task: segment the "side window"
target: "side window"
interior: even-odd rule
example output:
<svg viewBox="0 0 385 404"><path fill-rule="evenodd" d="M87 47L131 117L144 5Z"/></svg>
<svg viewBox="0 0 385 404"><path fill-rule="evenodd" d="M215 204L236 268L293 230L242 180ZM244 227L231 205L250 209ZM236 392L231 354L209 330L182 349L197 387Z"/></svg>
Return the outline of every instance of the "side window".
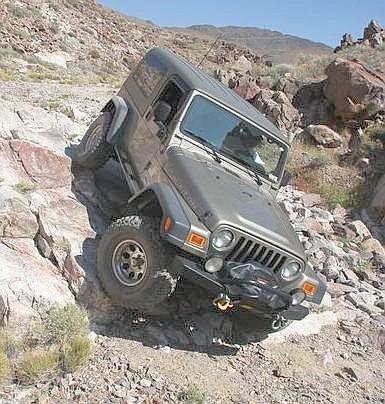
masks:
<svg viewBox="0 0 385 404"><path fill-rule="evenodd" d="M133 75L133 78L136 82L138 86L142 91L146 98L150 96L162 78L163 74L160 69L153 65L149 59L145 59L139 66L136 71Z"/></svg>
<svg viewBox="0 0 385 404"><path fill-rule="evenodd" d="M171 112L165 124L169 125L177 113L182 101L184 93L180 87L171 80L166 86L159 96L155 102L155 104L160 101L163 101L167 103L171 106Z"/></svg>

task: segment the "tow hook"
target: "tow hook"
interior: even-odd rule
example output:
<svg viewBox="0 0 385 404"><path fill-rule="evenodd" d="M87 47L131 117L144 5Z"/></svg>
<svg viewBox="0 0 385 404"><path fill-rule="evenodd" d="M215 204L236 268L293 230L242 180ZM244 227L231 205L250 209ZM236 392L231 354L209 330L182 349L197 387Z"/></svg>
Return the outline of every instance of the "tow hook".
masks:
<svg viewBox="0 0 385 404"><path fill-rule="evenodd" d="M220 310L221 311L227 311L228 309L232 309L234 306L234 304L229 297L225 294L222 293L218 295L213 301L214 306Z"/></svg>
<svg viewBox="0 0 385 404"><path fill-rule="evenodd" d="M285 326L289 323L287 322L289 322L284 316L277 314L273 317L271 325L272 330L276 331L286 327Z"/></svg>

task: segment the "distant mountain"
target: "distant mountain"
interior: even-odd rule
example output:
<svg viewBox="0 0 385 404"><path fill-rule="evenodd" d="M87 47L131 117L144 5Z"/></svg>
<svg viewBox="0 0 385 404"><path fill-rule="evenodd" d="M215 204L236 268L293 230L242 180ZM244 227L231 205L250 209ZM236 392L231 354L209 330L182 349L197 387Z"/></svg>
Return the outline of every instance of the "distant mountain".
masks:
<svg viewBox="0 0 385 404"><path fill-rule="evenodd" d="M216 37L221 34L226 40L235 42L248 47L254 50L260 55L268 55L269 59L276 63L293 63L302 55L312 55L319 56L332 53L332 48L324 44L298 37L290 35L283 34L277 31L250 27L227 26L221 27L217 27L210 25L193 25L184 30L202 33L211 37Z"/></svg>

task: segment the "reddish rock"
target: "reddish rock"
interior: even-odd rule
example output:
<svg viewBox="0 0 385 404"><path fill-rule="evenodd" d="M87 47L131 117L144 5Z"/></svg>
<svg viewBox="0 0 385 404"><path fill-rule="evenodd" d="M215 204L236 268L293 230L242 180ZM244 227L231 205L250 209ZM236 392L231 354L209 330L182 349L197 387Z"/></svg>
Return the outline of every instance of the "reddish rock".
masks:
<svg viewBox="0 0 385 404"><path fill-rule="evenodd" d="M23 168L28 177L40 187L46 188L55 187L55 188L70 185L72 180L71 171L71 162L69 158L65 156L61 156L46 148L38 146L26 141L12 140L9 144L14 153L14 157L20 161Z"/></svg>
<svg viewBox="0 0 385 404"><path fill-rule="evenodd" d="M335 115L346 121L353 119L364 119L369 118L381 111L385 110L385 77L384 75L369 68L359 61L350 61L341 59L337 59L328 66L326 70L327 78L324 88L324 93L326 97L335 107Z"/></svg>

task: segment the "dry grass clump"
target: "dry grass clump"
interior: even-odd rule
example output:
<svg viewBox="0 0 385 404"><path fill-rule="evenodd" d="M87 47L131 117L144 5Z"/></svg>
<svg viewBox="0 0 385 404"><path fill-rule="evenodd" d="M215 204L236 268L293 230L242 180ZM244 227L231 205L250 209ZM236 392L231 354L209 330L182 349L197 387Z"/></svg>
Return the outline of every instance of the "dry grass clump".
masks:
<svg viewBox="0 0 385 404"><path fill-rule="evenodd" d="M290 156L288 167L293 176L292 183L301 190L306 192L319 193L323 198L329 207L339 204L346 208L358 208L363 201L363 180L360 178L358 168L353 166L340 164L341 150L335 149L326 149L302 143L298 141L294 143Z"/></svg>
<svg viewBox="0 0 385 404"><path fill-rule="evenodd" d="M58 371L60 363L60 353L56 350L48 350L40 349L38 350L32 350L25 353L21 362L18 367L17 372L17 376L20 381L28 383L30 382L34 382L42 378L47 378L53 375Z"/></svg>
<svg viewBox="0 0 385 404"><path fill-rule="evenodd" d="M179 397L180 401L186 404L202 404L207 401L206 400L206 394L199 389L196 385L193 385L185 391L181 393Z"/></svg>
<svg viewBox="0 0 385 404"><path fill-rule="evenodd" d="M86 362L91 352L91 342L89 338L89 320L85 310L75 305L68 305L63 307L56 307L50 310L42 321L33 325L27 335L19 339L11 338L4 332L0 333L0 384L12 380L26 384L34 383L39 380L48 379L62 372L74 372Z"/></svg>
<svg viewBox="0 0 385 404"><path fill-rule="evenodd" d="M18 192L24 194L31 192L36 190L38 186L36 183L33 183L25 181L21 181L13 186L14 189Z"/></svg>

